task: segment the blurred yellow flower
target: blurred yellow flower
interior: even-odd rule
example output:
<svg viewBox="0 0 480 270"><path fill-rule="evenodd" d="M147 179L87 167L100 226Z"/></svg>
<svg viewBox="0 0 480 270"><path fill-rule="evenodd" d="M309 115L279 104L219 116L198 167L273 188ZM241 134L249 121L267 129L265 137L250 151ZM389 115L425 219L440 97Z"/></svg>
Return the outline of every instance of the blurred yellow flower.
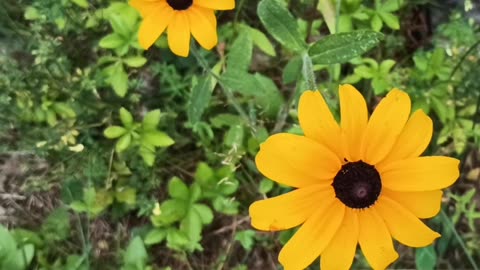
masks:
<svg viewBox="0 0 480 270"><path fill-rule="evenodd" d="M229 10L235 7L235 0L132 0L128 3L138 10L143 18L139 31L139 43L144 49L148 49L168 27L168 44L174 54L185 57L189 55L190 39L190 32L201 46L206 49L212 49L217 43L216 18L213 10Z"/></svg>
<svg viewBox="0 0 480 270"><path fill-rule="evenodd" d="M277 182L297 189L281 196L255 202L250 207L251 224L259 230L276 231L301 226L280 252L279 260L286 270L304 269L321 255L321 269L350 269L358 243L369 264L375 269L384 269L399 257L392 243L392 238L407 246L420 247L429 245L440 235L426 226L420 219L433 217L439 212L443 188L450 186L459 176L458 159L441 156L419 157L429 144L433 130L432 120L420 109L410 116L411 105L409 95L395 88L380 102L369 119L366 102L360 93L352 85L342 85L339 89L341 124L336 122L320 92L305 91L299 101L299 121L305 136L282 133L271 136L262 144L255 163L262 174Z"/></svg>

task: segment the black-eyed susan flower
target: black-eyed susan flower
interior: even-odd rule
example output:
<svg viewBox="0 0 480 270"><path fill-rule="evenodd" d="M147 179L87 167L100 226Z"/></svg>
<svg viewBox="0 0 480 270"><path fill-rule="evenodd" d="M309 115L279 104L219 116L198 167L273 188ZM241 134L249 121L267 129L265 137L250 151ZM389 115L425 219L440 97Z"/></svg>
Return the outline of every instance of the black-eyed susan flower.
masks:
<svg viewBox="0 0 480 270"><path fill-rule="evenodd" d="M321 269L347 269L351 266L358 243L369 264L375 269L384 269L399 257L393 246L392 238L407 246L420 247L429 245L440 235L426 226L420 219L432 217L439 213L443 188L450 186L459 177L458 160L450 157L438 156L419 157L429 144L433 129L431 119L421 110L416 111L410 116L411 105L409 97L405 92L394 89L379 103L369 119L366 102L360 93L352 85L341 85L339 91L341 123L337 123L320 93L309 91L303 93L299 102L299 122L305 136L282 133L271 136L262 144L255 161L259 171L272 180L297 189L283 195L253 203L250 207L251 224L259 230L272 231L288 229L301 225L298 230L279 253L279 260L286 270L304 269L320 256Z"/></svg>
<svg viewBox="0 0 480 270"><path fill-rule="evenodd" d="M229 10L235 7L235 0L130 0L130 5L137 9L143 18L138 35L140 44L144 49L148 49L160 36L167 28L168 42L169 46L173 53L185 57L189 55L190 39L191 34L204 49L212 49L217 43L216 18L213 10Z"/></svg>

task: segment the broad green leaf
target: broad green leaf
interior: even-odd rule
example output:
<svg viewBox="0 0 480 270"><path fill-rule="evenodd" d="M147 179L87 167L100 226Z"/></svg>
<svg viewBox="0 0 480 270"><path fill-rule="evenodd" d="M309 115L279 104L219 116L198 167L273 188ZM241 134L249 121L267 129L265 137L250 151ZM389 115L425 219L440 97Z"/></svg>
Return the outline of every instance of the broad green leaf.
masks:
<svg viewBox="0 0 480 270"><path fill-rule="evenodd" d="M126 265L135 266L139 266L143 267L138 269L145 269L143 268L146 264L146 262L148 258L148 255L142 239L138 236L131 240L131 241L128 246L124 255L123 256L124 262Z"/></svg>
<svg viewBox="0 0 480 270"><path fill-rule="evenodd" d="M143 66L147 61L147 59L141 56L134 56L130 57L123 59L123 61L127 66L137 68Z"/></svg>
<svg viewBox="0 0 480 270"><path fill-rule="evenodd" d="M201 239L202 224L202 220L197 211L191 211L194 209L190 209L187 214L184 218L180 223L180 230L184 232L192 242L199 242Z"/></svg>
<svg viewBox="0 0 480 270"><path fill-rule="evenodd" d="M229 147L237 147L237 148L243 145L244 133L244 127L241 125L234 125L236 126L231 126L230 128L225 135L224 144Z"/></svg>
<svg viewBox="0 0 480 270"><path fill-rule="evenodd" d="M380 73L384 75L388 74L393 67L396 63L397 62L391 59L387 59L387 60L382 61L379 68Z"/></svg>
<svg viewBox="0 0 480 270"><path fill-rule="evenodd" d="M61 102L54 102L52 106L55 112L60 115L64 118L74 118L76 117L76 113L75 112L67 103Z"/></svg>
<svg viewBox="0 0 480 270"><path fill-rule="evenodd" d="M298 26L294 18L280 0L261 0L258 6L257 11L260 20L267 30L275 39L285 47L297 52L305 50L307 46L298 29Z"/></svg>
<svg viewBox="0 0 480 270"><path fill-rule="evenodd" d="M246 28L248 33L251 37L254 45L256 46L262 51L266 54L272 56L276 56L276 54L275 49L270 41L264 33L254 28L244 25Z"/></svg>
<svg viewBox="0 0 480 270"><path fill-rule="evenodd" d="M200 79L195 85L192 89L187 108L187 114L189 121L192 126L199 122L205 110L208 106L211 98L213 89L212 84L212 76L207 76Z"/></svg>
<svg viewBox="0 0 480 270"><path fill-rule="evenodd" d="M202 194L202 191L200 185L197 183L193 183L190 187L190 202L191 204L199 200Z"/></svg>
<svg viewBox="0 0 480 270"><path fill-rule="evenodd" d="M402 5L403 5L404 1L402 0L387 0L379 5L379 10L386 12L393 12L399 10Z"/></svg>
<svg viewBox="0 0 480 270"><path fill-rule="evenodd" d="M376 46L383 38L383 34L368 30L361 30L353 32L333 34L333 35L328 36L313 44L309 51L309 55L311 56L313 64L330 64L343 63L351 59L361 55Z"/></svg>
<svg viewBox="0 0 480 270"><path fill-rule="evenodd" d="M292 57L288 62L284 68L283 71L282 75L282 79L284 84L287 84L295 82L300 78L302 69L302 61L301 57Z"/></svg>
<svg viewBox="0 0 480 270"><path fill-rule="evenodd" d="M74 201L69 205L71 209L72 209L76 212L82 213L80 212L85 212L87 211L87 207L86 204L80 201Z"/></svg>
<svg viewBox="0 0 480 270"><path fill-rule="evenodd" d="M115 147L116 152L120 153L121 152L125 150L130 146L131 140L131 134L126 134L122 136L118 139L118 140L116 144L116 149Z"/></svg>
<svg viewBox="0 0 480 270"><path fill-rule="evenodd" d="M197 166L196 172L194 177L196 181L199 181L201 185L204 185L208 183L214 176L214 172L212 168L207 164L203 162L200 162Z"/></svg>
<svg viewBox="0 0 480 270"><path fill-rule="evenodd" d="M174 144L174 140L169 136L165 133L160 131L149 131L142 134L142 140L147 143L154 146L161 147L166 147L171 145Z"/></svg>
<svg viewBox="0 0 480 270"><path fill-rule="evenodd" d="M112 49L122 46L126 41L122 36L116 33L112 33L102 38L99 43L99 46L103 48Z"/></svg>
<svg viewBox="0 0 480 270"><path fill-rule="evenodd" d="M318 2L317 9L322 15L326 23L330 33L332 34L336 33L336 28L335 30L336 24L336 14L335 7L332 0L319 0Z"/></svg>
<svg viewBox="0 0 480 270"><path fill-rule="evenodd" d="M120 119L125 128L126 127L129 128L133 125L133 117L131 113L126 109L123 107L121 107L119 111L119 112Z"/></svg>
<svg viewBox="0 0 480 270"><path fill-rule="evenodd" d="M355 67L354 72L356 74L362 77L362 78L371 79L375 74L375 70L365 65L363 65Z"/></svg>
<svg viewBox="0 0 480 270"><path fill-rule="evenodd" d="M15 240L7 229L1 224L0 225L0 240L1 238L0 245L0 253L3 257L3 254L8 254L15 251L16 249L16 242Z"/></svg>
<svg viewBox="0 0 480 270"><path fill-rule="evenodd" d="M262 179L259 186L259 192L263 194L265 194L269 192L273 187L274 186L274 182L268 179Z"/></svg>
<svg viewBox="0 0 480 270"><path fill-rule="evenodd" d="M24 13L24 18L27 20L35 20L39 18L40 18L40 14L38 10L34 7L30 6L27 6Z"/></svg>
<svg viewBox="0 0 480 270"><path fill-rule="evenodd" d="M258 82L254 75L250 74L246 72L238 72L232 71L228 69L225 73L223 73L221 77L221 81L225 86L234 91L246 95L257 95L261 94L262 89L259 87Z"/></svg>
<svg viewBox="0 0 480 270"><path fill-rule="evenodd" d="M202 223L205 225L209 224L213 221L214 215L212 211L207 205L203 204L195 204L192 206L192 210L196 211L201 219Z"/></svg>
<svg viewBox="0 0 480 270"><path fill-rule="evenodd" d="M127 92L128 88L128 76L124 69L122 64L120 63L116 63L115 65L114 63L114 68L108 79L108 81L111 85L114 91L118 96L123 97L124 97Z"/></svg>
<svg viewBox="0 0 480 270"><path fill-rule="evenodd" d="M246 32L242 32L235 40L232 45L227 55L227 62L226 60L228 70L232 72L244 72L248 71L251 62L253 46L252 38Z"/></svg>
<svg viewBox="0 0 480 270"><path fill-rule="evenodd" d="M125 203L130 205L134 205L136 201L136 191L134 188L128 187L123 187L121 188L116 190L115 193L115 197L118 202Z"/></svg>
<svg viewBox="0 0 480 270"><path fill-rule="evenodd" d="M142 124L144 130L155 130L160 121L161 116L161 112L159 109L155 109L155 110L150 111L146 114L145 115L143 119Z"/></svg>
<svg viewBox="0 0 480 270"><path fill-rule="evenodd" d="M118 126L110 126L104 130L104 136L109 139L114 139L119 137L125 134L127 131L124 127Z"/></svg>
<svg viewBox="0 0 480 270"><path fill-rule="evenodd" d="M186 201L182 200L180 200L170 199L163 202L161 206L161 214L158 216L156 216L156 219L159 223L156 225L167 225L175 222L180 220L181 219L186 215L189 205Z"/></svg>
<svg viewBox="0 0 480 270"><path fill-rule="evenodd" d="M155 228L156 229L152 229L145 237L144 242L146 245L152 245L157 244L163 241L166 237L167 233L165 229Z"/></svg>
<svg viewBox="0 0 480 270"><path fill-rule="evenodd" d="M348 32L354 31L353 30L353 24L352 17L348 15L340 15L338 21L338 29L337 33Z"/></svg>
<svg viewBox="0 0 480 270"><path fill-rule="evenodd" d="M155 159L155 153L153 150L146 147L144 146L146 145L142 145L139 150L139 153L144 161L148 166L153 166Z"/></svg>
<svg viewBox="0 0 480 270"><path fill-rule="evenodd" d="M89 5L87 0L70 0L74 3L79 6L83 8L88 8Z"/></svg>
<svg viewBox="0 0 480 270"><path fill-rule="evenodd" d="M284 102L283 97L280 92L273 80L269 77L267 77L257 72L254 76L257 81L258 85L262 91L258 91L255 99L255 103L259 106L266 115L272 117L276 117L280 109Z"/></svg>
<svg viewBox="0 0 480 270"><path fill-rule="evenodd" d="M187 201L189 200L190 194L189 188L187 186L181 179L177 177L173 177L170 181L168 185L168 192L171 197L175 199L181 199Z"/></svg>
<svg viewBox="0 0 480 270"><path fill-rule="evenodd" d="M431 245L426 247L416 249L415 256L415 261L417 268L417 269L428 270L434 270L437 263L437 255L435 251L435 249L433 245Z"/></svg>
<svg viewBox="0 0 480 270"><path fill-rule="evenodd" d="M387 12L380 12L378 13L382 19L388 27L394 30L396 30L400 29L399 18L395 15L391 13Z"/></svg>
<svg viewBox="0 0 480 270"><path fill-rule="evenodd" d="M255 231L251 230L243 230L245 231L240 231L235 234L235 240L240 242L240 243L245 250L250 251L252 248L255 242L255 235L256 235Z"/></svg>
<svg viewBox="0 0 480 270"><path fill-rule="evenodd" d="M383 23L381 17L377 14L376 14L372 17L371 22L371 26L372 30L376 31L377 32L381 31L382 27L383 27Z"/></svg>

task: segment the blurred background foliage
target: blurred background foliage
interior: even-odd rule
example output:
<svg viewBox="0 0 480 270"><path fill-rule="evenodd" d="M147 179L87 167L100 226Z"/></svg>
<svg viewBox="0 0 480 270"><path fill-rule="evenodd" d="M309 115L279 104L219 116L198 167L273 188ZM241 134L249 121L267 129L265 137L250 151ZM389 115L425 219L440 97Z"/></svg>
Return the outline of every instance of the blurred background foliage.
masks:
<svg viewBox="0 0 480 270"><path fill-rule="evenodd" d="M479 162L480 132L479 120L480 97L480 5L476 1L392 0L300 0L236 0L236 10L218 13L219 45L210 52L199 49L193 42L190 58L178 58L170 52L164 34L156 43L156 47L143 52L136 37L140 21L139 14L124 1L94 0L2 0L0 6L0 222L0 269L123 269L128 270L161 269L280 269L275 256L292 232L264 233L253 231L249 224L248 206L255 200L284 193L286 188L260 176L253 161L260 143L271 134L283 131L300 133L296 112L298 95L316 83L338 114L336 89L340 83L351 83L361 90L372 109L386 92L394 87L408 91L415 108L421 108L435 120L435 134L427 154L451 155L461 159L461 179L444 194L442 213L427 223L444 235L434 245L417 250L399 246L400 258L392 268L445 269L477 269L480 258ZM359 251L353 268L362 269L368 266Z"/></svg>

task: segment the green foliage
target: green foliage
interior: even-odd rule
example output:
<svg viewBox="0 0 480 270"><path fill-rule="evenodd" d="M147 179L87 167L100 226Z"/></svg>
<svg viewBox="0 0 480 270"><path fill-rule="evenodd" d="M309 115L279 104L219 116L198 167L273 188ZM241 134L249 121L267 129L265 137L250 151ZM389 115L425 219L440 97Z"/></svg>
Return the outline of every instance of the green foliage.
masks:
<svg viewBox="0 0 480 270"><path fill-rule="evenodd" d="M34 245L30 244L21 245L16 241L8 230L0 224L0 265L1 269L5 269L20 270L27 269L31 262L33 258L35 250Z"/></svg>
<svg viewBox="0 0 480 270"><path fill-rule="evenodd" d="M160 110L154 110L147 113L144 117L142 122L134 122L132 114L123 107L119 109L119 116L123 126L110 126L104 130L104 136L109 139L117 139L115 147L115 151L119 153L124 151L132 147L138 147L138 153L143 159L148 166L153 166L155 159L155 147L168 147L174 143L173 139L164 132L157 130L157 127L160 121L161 115Z"/></svg>

